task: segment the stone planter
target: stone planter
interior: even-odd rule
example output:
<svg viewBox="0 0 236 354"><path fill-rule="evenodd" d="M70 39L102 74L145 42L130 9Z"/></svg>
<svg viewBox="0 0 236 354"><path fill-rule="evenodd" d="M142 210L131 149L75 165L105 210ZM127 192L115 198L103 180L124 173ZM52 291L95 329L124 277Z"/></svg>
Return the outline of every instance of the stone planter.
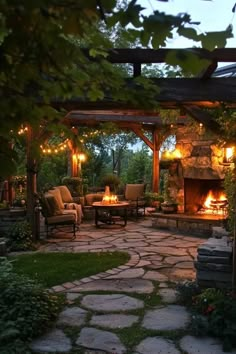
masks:
<svg viewBox="0 0 236 354"><path fill-rule="evenodd" d="M165 202L161 204L161 208L162 212L166 214L175 213L177 212L177 204L175 203L165 203Z"/></svg>

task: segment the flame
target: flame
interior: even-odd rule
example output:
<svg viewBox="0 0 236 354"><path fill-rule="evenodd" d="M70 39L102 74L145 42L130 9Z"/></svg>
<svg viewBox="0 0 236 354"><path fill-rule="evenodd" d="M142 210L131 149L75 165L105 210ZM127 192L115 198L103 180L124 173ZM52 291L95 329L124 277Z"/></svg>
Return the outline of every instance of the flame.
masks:
<svg viewBox="0 0 236 354"><path fill-rule="evenodd" d="M118 197L115 195L104 195L104 196L102 200L102 204L114 204L118 203Z"/></svg>
<svg viewBox="0 0 236 354"><path fill-rule="evenodd" d="M225 149L225 158L227 162L230 162L232 159L234 155L234 148L230 147L226 148Z"/></svg>
<svg viewBox="0 0 236 354"><path fill-rule="evenodd" d="M179 149L174 149L176 150L170 151L166 150L162 152L161 158L164 160L169 160L178 159L182 157L182 155Z"/></svg>
<svg viewBox="0 0 236 354"><path fill-rule="evenodd" d="M105 192L102 200L102 204L114 204L118 203L118 198L117 196L110 193L110 188L109 186L105 186Z"/></svg>
<svg viewBox="0 0 236 354"><path fill-rule="evenodd" d="M203 205L206 208L212 208L211 202L214 201L220 201L227 200L226 194L222 191L216 191L210 190L207 195L207 196Z"/></svg>
<svg viewBox="0 0 236 354"><path fill-rule="evenodd" d="M172 153L173 158L181 158L182 157L181 153L179 149L175 149Z"/></svg>

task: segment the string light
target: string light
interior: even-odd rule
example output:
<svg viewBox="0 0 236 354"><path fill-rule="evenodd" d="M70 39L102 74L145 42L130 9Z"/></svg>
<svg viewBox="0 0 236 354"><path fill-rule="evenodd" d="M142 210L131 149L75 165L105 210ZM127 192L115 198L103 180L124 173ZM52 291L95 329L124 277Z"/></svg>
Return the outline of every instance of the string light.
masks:
<svg viewBox="0 0 236 354"><path fill-rule="evenodd" d="M18 132L18 135L21 135L27 132L28 131L28 127L27 126L25 127L21 126L21 127Z"/></svg>
<svg viewBox="0 0 236 354"><path fill-rule="evenodd" d="M69 139L67 139L64 141L57 145L40 145L40 148L43 154L57 154L64 151L67 147ZM95 131L84 133L79 141L83 144L87 138L92 137L94 137L98 135L106 135L106 133L104 132L100 133L102 132L98 130L95 130ZM23 134L27 129L27 128L23 131L23 127L20 131L22 131L21 133L17 133L19 134ZM72 129L74 128L73 126Z"/></svg>
<svg viewBox="0 0 236 354"><path fill-rule="evenodd" d="M40 148L43 154L57 154L66 150L67 148L67 144L69 139L66 139L66 140L62 142L57 145L48 145L46 146L40 145Z"/></svg>

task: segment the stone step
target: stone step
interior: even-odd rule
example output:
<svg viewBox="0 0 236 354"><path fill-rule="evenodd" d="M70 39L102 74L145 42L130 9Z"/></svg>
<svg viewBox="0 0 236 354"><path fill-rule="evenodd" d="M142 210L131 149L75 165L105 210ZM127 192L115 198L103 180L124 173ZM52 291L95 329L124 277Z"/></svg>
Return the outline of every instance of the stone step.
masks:
<svg viewBox="0 0 236 354"><path fill-rule="evenodd" d="M228 273L232 274L232 266L230 265L224 264L208 263L194 262L195 268L198 270L210 271L214 271Z"/></svg>

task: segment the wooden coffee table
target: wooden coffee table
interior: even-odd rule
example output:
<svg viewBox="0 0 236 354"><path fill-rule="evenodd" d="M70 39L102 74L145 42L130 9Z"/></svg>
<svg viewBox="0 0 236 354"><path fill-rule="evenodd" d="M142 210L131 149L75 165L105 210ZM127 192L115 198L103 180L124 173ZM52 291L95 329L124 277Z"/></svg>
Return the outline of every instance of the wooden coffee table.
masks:
<svg viewBox="0 0 236 354"><path fill-rule="evenodd" d="M129 202L120 202L113 204L105 204L101 202L95 202L91 205L95 210L95 223L96 227L98 227L102 225L115 225L126 226L127 224L127 210L129 206Z"/></svg>

